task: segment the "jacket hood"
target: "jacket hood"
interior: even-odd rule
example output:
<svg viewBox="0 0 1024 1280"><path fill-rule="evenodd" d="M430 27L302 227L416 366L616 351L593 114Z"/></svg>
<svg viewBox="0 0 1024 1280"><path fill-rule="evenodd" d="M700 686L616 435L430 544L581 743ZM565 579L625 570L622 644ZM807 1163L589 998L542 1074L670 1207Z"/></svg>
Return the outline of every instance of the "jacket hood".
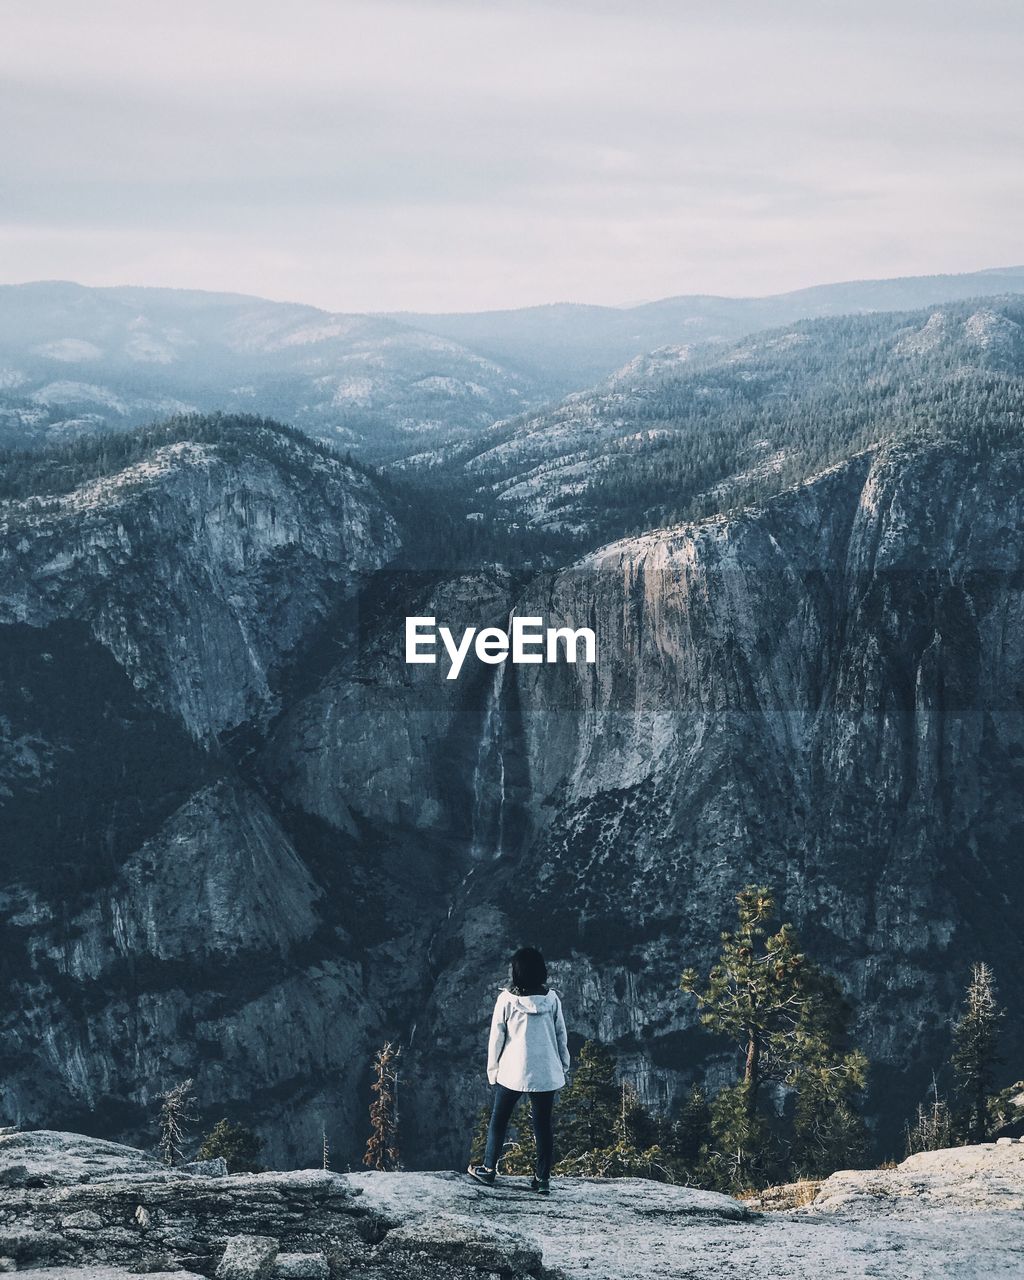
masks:
<svg viewBox="0 0 1024 1280"><path fill-rule="evenodd" d="M518 1007L527 1013L541 1013L553 1011L557 998L556 993L550 990L546 994L517 995L510 992L511 997Z"/></svg>

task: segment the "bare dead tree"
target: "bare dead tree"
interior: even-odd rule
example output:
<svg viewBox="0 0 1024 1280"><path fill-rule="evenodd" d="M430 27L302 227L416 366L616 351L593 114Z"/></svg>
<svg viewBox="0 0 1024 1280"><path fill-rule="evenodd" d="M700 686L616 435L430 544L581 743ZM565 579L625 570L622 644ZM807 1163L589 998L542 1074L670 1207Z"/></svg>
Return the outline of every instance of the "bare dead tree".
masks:
<svg viewBox="0 0 1024 1280"><path fill-rule="evenodd" d="M398 1083L398 1060L401 1050L389 1041L379 1050L374 1059L374 1081L371 1088L375 1096L370 1107L371 1131L363 1161L367 1167L380 1171L393 1171L399 1168L397 1093Z"/></svg>
<svg viewBox="0 0 1024 1280"><path fill-rule="evenodd" d="M194 1083L193 1078L188 1078L158 1096L161 1100L159 1119L160 1136L159 1149L165 1163L172 1166L180 1163L183 1157L183 1147L188 1125L194 1122L197 1118L192 1109L195 1104L195 1098L192 1091Z"/></svg>

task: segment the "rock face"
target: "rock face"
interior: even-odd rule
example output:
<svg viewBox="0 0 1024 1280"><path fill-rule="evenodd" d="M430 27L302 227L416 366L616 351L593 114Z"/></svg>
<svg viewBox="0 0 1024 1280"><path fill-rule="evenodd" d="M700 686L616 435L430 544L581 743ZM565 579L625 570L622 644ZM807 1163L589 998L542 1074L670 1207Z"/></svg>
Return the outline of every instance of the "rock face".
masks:
<svg viewBox="0 0 1024 1280"><path fill-rule="evenodd" d="M293 1134L292 1161L316 1149L324 1123L341 1143L337 1099L313 1102L323 1082L362 1072L372 1046L367 1027L382 1017L376 994L359 974L365 944L378 927L352 904L359 867L310 867L320 851L298 846L272 802L240 768L228 735L258 735L279 706L286 674L322 632L342 640L356 615L354 593L399 546L396 524L372 481L300 436L242 419L155 443L141 458L50 494L0 503L0 794L4 870L0 912L7 991L0 1014L5 1052L0 1114L12 1120L86 1114L107 1133L126 1132L173 1080L213 1071L208 1099L230 1111L232 1102L278 1114ZM282 1119L302 1095L309 1119L297 1125ZM345 924L360 918L358 941Z"/></svg>
<svg viewBox="0 0 1024 1280"><path fill-rule="evenodd" d="M268 1236L239 1235L230 1237L215 1271L215 1280L265 1280L271 1273L279 1251L277 1239Z"/></svg>
<svg viewBox="0 0 1024 1280"><path fill-rule="evenodd" d="M501 1227L437 1213L426 1222L417 1209L372 1206L363 1195L363 1187L340 1175L318 1170L209 1178L162 1166L140 1152L70 1134L42 1132L0 1137L0 1171L31 1167L32 1175L0 1191L0 1250L20 1269L44 1276L60 1268L84 1277L100 1267L107 1278L143 1272L201 1275L215 1280L328 1280L355 1272L372 1280L471 1280L482 1272L512 1280L554 1277L543 1265L540 1247Z"/></svg>
<svg viewBox="0 0 1024 1280"><path fill-rule="evenodd" d="M0 1244L20 1269L100 1265L126 1272L186 1272L223 1280L264 1280L269 1276L308 1277L347 1273L354 1263L369 1276L422 1277L424 1269L396 1247L386 1264L377 1262L376 1243L384 1237L389 1223L358 1200L359 1192L338 1175L315 1171L208 1179L163 1167L137 1151L66 1134L42 1133L0 1138L0 1161L30 1162L34 1172L21 1187L0 1192ZM440 1274L463 1278L469 1269L455 1267Z"/></svg>
<svg viewBox="0 0 1024 1280"><path fill-rule="evenodd" d="M0 623L43 628L61 620L81 620L150 702L180 718L195 738L206 739L266 714L274 705L271 682L282 661L365 573L386 563L399 546L395 525L369 481L339 461L278 433L255 427L245 433L246 454L240 459L235 440L219 444L181 440L153 450L143 461L51 498L8 502L0 510Z"/></svg>
<svg viewBox="0 0 1024 1280"><path fill-rule="evenodd" d="M757 1214L727 1196L638 1180L555 1179L550 1198L529 1193L525 1179L508 1179L486 1190L462 1175L429 1173L339 1175L315 1171L205 1179L160 1166L140 1153L68 1134L46 1133L0 1137L0 1170L31 1163L34 1176L23 1187L0 1189L0 1248L38 1280L117 1280L140 1272L239 1280L336 1280L355 1274L374 1280L527 1280L652 1280L689 1273L714 1280L750 1273L782 1280L811 1280L825 1272L845 1280L870 1274L892 1280L928 1280L937 1274L964 1280L1017 1277L1023 1241L1024 1146L967 1148L915 1157L895 1170L834 1174L811 1205L793 1212ZM96 1175L83 1180L83 1164Z"/></svg>
<svg viewBox="0 0 1024 1280"><path fill-rule="evenodd" d="M448 958L427 1017L421 1018L423 1094L455 1097L452 1160L481 1091L460 1072L479 1068L488 1009L507 954L525 936L544 947L574 1031L617 1044L625 1068L654 1106L669 1104L687 1078L705 1071L713 1084L735 1071L732 1056L707 1039L676 985L682 967L709 965L742 883L770 884L808 949L838 972L859 1013L857 1036L873 1061L873 1109L895 1133L925 1088L927 1064L947 1053L948 1021L973 957L986 957L1001 975L1004 997L1016 1011L1020 988L1020 835L1024 827L1024 725L1019 694L1024 683L1022 454L1013 451L979 461L949 442L893 446L859 457L757 510L620 543L528 590L516 610L598 630L597 666L511 667L494 678L502 715L497 748L507 837L471 878L434 950ZM1016 1014L1006 1029L1010 1057L1024 1052Z"/></svg>

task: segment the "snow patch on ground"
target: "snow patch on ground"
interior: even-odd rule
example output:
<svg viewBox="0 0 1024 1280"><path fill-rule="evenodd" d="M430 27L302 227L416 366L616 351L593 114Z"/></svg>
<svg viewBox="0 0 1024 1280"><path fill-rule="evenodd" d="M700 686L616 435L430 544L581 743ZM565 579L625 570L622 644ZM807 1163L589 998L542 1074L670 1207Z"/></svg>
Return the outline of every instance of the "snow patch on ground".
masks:
<svg viewBox="0 0 1024 1280"><path fill-rule="evenodd" d="M67 380L60 380L46 384L32 394L31 399L37 403L47 405L64 405L80 403L89 403L101 405L123 415L128 413L128 404L108 388L96 384Z"/></svg>
<svg viewBox="0 0 1024 1280"><path fill-rule="evenodd" d="M67 363L79 363L97 359L103 356L103 350L93 343L82 339L69 337L41 344L31 349L32 353Z"/></svg>

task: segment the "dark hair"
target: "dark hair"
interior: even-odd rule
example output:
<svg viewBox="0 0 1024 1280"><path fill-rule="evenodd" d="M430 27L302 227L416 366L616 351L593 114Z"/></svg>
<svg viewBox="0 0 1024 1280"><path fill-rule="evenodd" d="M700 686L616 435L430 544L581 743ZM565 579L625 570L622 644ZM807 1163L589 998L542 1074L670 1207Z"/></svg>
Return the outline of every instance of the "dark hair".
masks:
<svg viewBox="0 0 1024 1280"><path fill-rule="evenodd" d="M511 994L521 995L545 994L547 990L547 969L542 954L534 947L523 947L516 951L511 960Z"/></svg>

